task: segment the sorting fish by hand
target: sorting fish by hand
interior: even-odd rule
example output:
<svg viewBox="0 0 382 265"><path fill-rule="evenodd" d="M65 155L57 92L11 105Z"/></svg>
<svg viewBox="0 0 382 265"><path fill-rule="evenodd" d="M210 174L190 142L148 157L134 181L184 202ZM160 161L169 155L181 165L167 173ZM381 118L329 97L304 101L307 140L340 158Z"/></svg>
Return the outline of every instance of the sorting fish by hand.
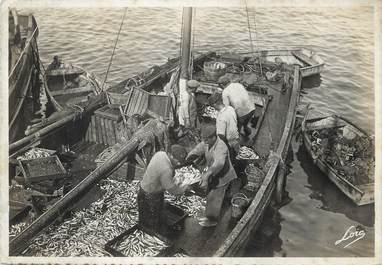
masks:
<svg viewBox="0 0 382 265"><path fill-rule="evenodd" d="M250 148L246 146L241 146L239 151L236 157L236 159L241 160L254 159L258 159L259 157L255 152L255 151Z"/></svg>
<svg viewBox="0 0 382 265"><path fill-rule="evenodd" d="M192 166L186 166L175 170L175 174L174 179L175 184L181 186L190 185L200 181L201 179L201 172L197 169Z"/></svg>

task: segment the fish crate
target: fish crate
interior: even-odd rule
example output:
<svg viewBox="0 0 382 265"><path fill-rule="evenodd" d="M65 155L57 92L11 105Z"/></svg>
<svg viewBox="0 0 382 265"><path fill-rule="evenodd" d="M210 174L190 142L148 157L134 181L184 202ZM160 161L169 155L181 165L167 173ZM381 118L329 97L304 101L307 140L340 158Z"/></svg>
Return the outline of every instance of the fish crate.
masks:
<svg viewBox="0 0 382 265"><path fill-rule="evenodd" d="M165 257L169 255L173 248L173 244L170 240L155 232L147 229L139 224L137 224L108 242L104 245L105 250L111 254L116 257L142 257L144 253L131 253L136 255L128 255L122 252L118 247L127 239L131 236L132 238L128 245L131 249L135 247L137 248L145 243L139 243L139 239L132 237L136 231L140 231L164 243L163 248L161 249L153 256L158 257ZM142 249L149 247L147 246L142 246Z"/></svg>
<svg viewBox="0 0 382 265"><path fill-rule="evenodd" d="M182 228L184 220L188 215L185 211L178 207L174 205L169 203L165 203L164 216L165 214L166 220L166 225L175 230L179 230Z"/></svg>
<svg viewBox="0 0 382 265"><path fill-rule="evenodd" d="M27 160L18 160L19 166L27 183L33 182L37 182L47 180L51 180L64 178L67 176L67 172L60 161L56 154L52 156Z"/></svg>

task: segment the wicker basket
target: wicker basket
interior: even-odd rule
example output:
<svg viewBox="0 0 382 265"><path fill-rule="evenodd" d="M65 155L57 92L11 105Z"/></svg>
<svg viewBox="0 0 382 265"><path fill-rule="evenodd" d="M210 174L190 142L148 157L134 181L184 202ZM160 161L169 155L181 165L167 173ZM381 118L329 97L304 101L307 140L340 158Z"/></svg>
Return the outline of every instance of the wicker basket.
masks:
<svg viewBox="0 0 382 265"><path fill-rule="evenodd" d="M225 64L214 61L207 61L209 62L204 62L203 69L204 69L204 73L208 80L213 81L217 81L219 77L223 76L226 72L226 66Z"/></svg>
<svg viewBox="0 0 382 265"><path fill-rule="evenodd" d="M245 173L247 177L248 183L250 186L254 186L255 188L259 188L263 180L264 176L264 172L252 164L249 164L245 169Z"/></svg>

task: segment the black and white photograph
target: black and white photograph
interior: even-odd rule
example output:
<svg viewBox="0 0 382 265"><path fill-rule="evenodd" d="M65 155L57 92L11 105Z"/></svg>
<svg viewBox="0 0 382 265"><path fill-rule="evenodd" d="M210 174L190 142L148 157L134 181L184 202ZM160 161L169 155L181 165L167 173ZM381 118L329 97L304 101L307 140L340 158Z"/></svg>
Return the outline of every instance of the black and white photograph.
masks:
<svg viewBox="0 0 382 265"><path fill-rule="evenodd" d="M183 4L178 1L82 2L54 2L10 1L1 3L2 21L2 59L2 106L1 225L1 254L4 264L13 264L19 257L26 263L44 262L45 258L68 258L66 265L82 257L102 259L102 263L161 263L186 262L198 258L244 257L246 262L256 263L257 258L276 258L279 263L298 257L312 258L303 264L320 261L314 258L370 258L368 262L377 261L380 246L380 213L377 209L381 188L378 170L378 113L376 65L382 60L375 55L380 43L381 1L304 2L298 6L281 0L275 6L270 2L244 0L231 2L208 1Z"/></svg>

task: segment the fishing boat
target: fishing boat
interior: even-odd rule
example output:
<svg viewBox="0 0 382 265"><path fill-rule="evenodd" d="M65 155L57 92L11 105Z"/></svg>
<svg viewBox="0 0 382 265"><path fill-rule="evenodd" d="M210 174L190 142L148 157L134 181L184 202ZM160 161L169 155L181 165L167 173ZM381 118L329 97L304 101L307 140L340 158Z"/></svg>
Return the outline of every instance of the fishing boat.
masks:
<svg viewBox="0 0 382 265"><path fill-rule="evenodd" d="M206 106L206 99L210 94L221 90L217 83L217 78L223 74L228 75L232 81L241 81L246 87L256 107L257 122L250 136L242 139L242 144L251 147L259 156L256 166L262 173L260 184L255 190L245 190L248 202L239 219L232 219L233 205L228 204L223 207L221 219L217 227L209 230L202 229L194 216L185 217L183 227L180 231L164 235L169 237L175 249L180 248L190 256L240 256L252 234L260 224L264 212L273 198L282 198L285 181L285 160L289 147L293 131L302 78L298 59L291 53L255 51L246 55L211 52L190 56L191 36L192 8L183 8L184 19L181 57L170 60L161 66L155 66L89 98L88 103L79 110L67 110L65 117L54 121L38 131L10 145L10 155L14 160L35 146L56 150L58 146L65 145L77 155L68 163L66 171L71 173L72 188L35 219L28 223L24 229L12 237L9 245L10 255L36 255L31 247L38 238L50 229L54 231L63 221L64 213L78 211L84 208L91 208L90 212L94 213L94 204L111 200L113 204L117 205L115 194L106 200L96 184L103 180L113 178L122 179L130 185L140 180L147 162L143 147L154 144L158 139L153 133L151 120L163 125L170 134L176 117L172 93L176 92L178 79L187 79L191 77L199 81L201 85L196 92L197 101L201 110ZM82 252L77 255L109 255L103 246L95 244L113 239L109 236L92 242L88 240L81 241L90 252ZM134 117L137 113L147 119L140 126L134 127ZM128 196L131 213L136 213L135 194ZM122 227L111 223L107 225L114 231L120 231ZM224 72L218 66L211 73L211 65L224 65ZM126 229L133 224L126 220L122 225ZM58 230L54 241L62 239ZM104 229L98 226L98 237ZM56 255L71 255L60 251ZM202 120L200 126L211 121ZM54 246L64 246L68 242ZM70 223L83 224L75 221ZM170 87L170 93L165 92Z"/></svg>
<svg viewBox="0 0 382 265"><path fill-rule="evenodd" d="M325 63L323 59L319 55L310 49L297 47L296 48L286 49L276 49L262 50L263 55L265 53L269 58L274 57L274 58L278 57L281 58L288 63L294 64L298 64L300 67L300 73L302 78L321 74L324 69Z"/></svg>
<svg viewBox="0 0 382 265"><path fill-rule="evenodd" d="M96 95L101 92L101 83L95 76L78 66L74 66L71 64L67 64L61 63L61 65L54 69L49 69L49 66L45 73L46 85L46 91L54 107L55 111L61 111L66 108L83 105L87 101L89 96Z"/></svg>
<svg viewBox="0 0 382 265"><path fill-rule="evenodd" d="M374 203L374 142L372 138L368 136L366 132L356 126L346 119L336 115L315 115L308 111L305 116L301 126L303 135L303 142L309 154L318 168L329 177L330 180L349 198L358 206Z"/></svg>
<svg viewBox="0 0 382 265"><path fill-rule="evenodd" d="M32 113L38 110L39 80L39 73L40 69L37 43L38 29L35 19L32 14L22 14L13 9L9 11L9 73L8 77L9 87L9 141L12 142L22 137L27 124L33 117ZM27 101L32 101L31 104L26 104Z"/></svg>

